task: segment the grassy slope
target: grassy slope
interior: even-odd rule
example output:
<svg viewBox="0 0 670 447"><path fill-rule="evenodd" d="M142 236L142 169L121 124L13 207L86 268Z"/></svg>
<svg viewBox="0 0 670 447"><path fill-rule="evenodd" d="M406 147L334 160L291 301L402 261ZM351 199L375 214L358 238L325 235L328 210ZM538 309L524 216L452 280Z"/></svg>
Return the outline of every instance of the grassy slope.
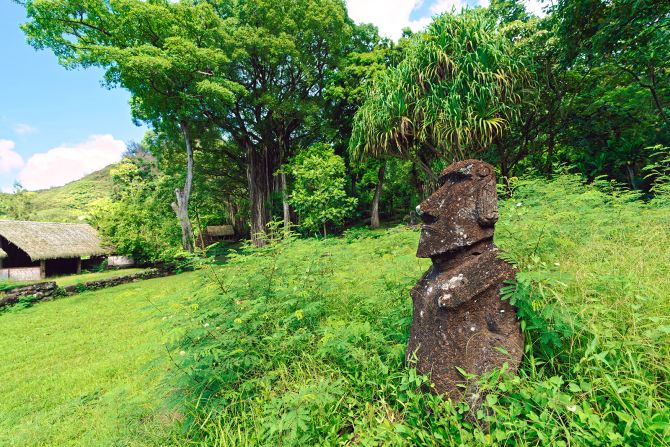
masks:
<svg viewBox="0 0 670 447"><path fill-rule="evenodd" d="M197 278L191 274L135 283L46 303L12 313L0 313L0 446L31 446L40 445L63 446L122 446L169 445L173 416L161 406L163 398L158 384L169 369L160 329L163 314L167 314L169 307L183 297L183 291L196 287Z"/></svg>
<svg viewBox="0 0 670 447"><path fill-rule="evenodd" d="M514 296L524 307L533 338L518 377L490 385L490 435L462 420L467 409L417 391L426 382L404 366L403 360L411 313L408 291L428 265L414 256L418 233L400 228L365 234L363 239L299 240L268 251L242 254L221 268L80 295L0 317L0 445L157 445L170 429L160 421L170 419L156 381L168 368L158 318L165 315L174 332L169 339L180 341L171 352L189 374L168 374L171 385L216 394L203 432L191 434L205 445L334 445L354 442L361 445L670 445L670 365L670 209L645 207L624 197L610 197L563 177L553 184L531 183L520 187L514 199L503 202L496 241L521 266L521 286ZM147 301L157 301L162 311L155 313Z"/></svg>
<svg viewBox="0 0 670 447"><path fill-rule="evenodd" d="M188 334L181 344L183 364L194 380L181 385L214 394L201 439L203 445L334 445L352 443L363 445L603 445L670 445L670 262L670 209L647 207L626 194L607 195L565 176L554 183L534 182L521 185L514 199L502 203L502 219L498 226L497 243L521 266L520 285L510 296L522 307L531 340L519 377L481 383L489 393L479 417L487 420L491 433L472 428L466 404L453 406L418 390L428 384L405 367L403 361L411 314L408 291L425 269L427 262L414 259L418 233L396 229L348 244L346 240L300 240L267 253L241 256L220 271L221 292L214 285L197 291Z"/></svg>
<svg viewBox="0 0 670 447"><path fill-rule="evenodd" d="M34 199L35 213L33 220L42 221L69 222L76 222L87 215L87 208L95 200L109 196L111 189L111 181L109 173L110 166L88 175L83 178L60 187L39 191Z"/></svg>
<svg viewBox="0 0 670 447"><path fill-rule="evenodd" d="M129 269L113 270L108 270L100 272L85 273L77 275L69 275L57 277L49 280L57 281L56 282L60 287L83 283L89 281L94 281L122 276L130 275L144 271L146 269L138 268L127 268Z"/></svg>
<svg viewBox="0 0 670 447"><path fill-rule="evenodd" d="M57 285L62 287L86 282L90 281L94 281L122 276L130 275L144 271L146 269L140 268L125 268L127 269L111 270L107 270L100 272L85 273L79 274L66 275L55 277L50 277L45 280L35 281L24 281L24 282L4 280L0 281L0 290L3 290L3 285L14 286L25 284L31 284L46 281L55 281Z"/></svg>
<svg viewBox="0 0 670 447"><path fill-rule="evenodd" d="M60 187L56 187L45 190L37 191L32 201L34 210L31 220L37 221L66 222L77 223L87 216L89 205L96 200L109 196L112 185L109 173L111 167L110 166L90 174L80 179Z"/></svg>

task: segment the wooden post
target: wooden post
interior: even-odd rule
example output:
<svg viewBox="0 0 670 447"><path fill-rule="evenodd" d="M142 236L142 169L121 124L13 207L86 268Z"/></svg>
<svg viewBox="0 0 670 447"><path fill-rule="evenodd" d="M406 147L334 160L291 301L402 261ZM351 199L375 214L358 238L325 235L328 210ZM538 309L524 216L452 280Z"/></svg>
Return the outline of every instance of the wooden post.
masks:
<svg viewBox="0 0 670 447"><path fill-rule="evenodd" d="M40 278L42 279L46 278L46 260L41 260L40 263Z"/></svg>
<svg viewBox="0 0 670 447"><path fill-rule="evenodd" d="M82 261L81 258L77 258L77 267L76 272L77 274L81 274L82 265Z"/></svg>

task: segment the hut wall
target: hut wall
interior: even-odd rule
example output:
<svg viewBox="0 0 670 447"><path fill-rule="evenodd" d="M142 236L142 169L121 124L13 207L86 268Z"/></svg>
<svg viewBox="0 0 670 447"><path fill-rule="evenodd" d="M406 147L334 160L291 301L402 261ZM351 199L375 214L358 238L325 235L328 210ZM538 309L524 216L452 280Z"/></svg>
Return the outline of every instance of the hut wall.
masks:
<svg viewBox="0 0 670 447"><path fill-rule="evenodd" d="M6 279L17 281L33 281L41 279L41 271L39 266L37 267L26 267L8 268L4 268L0 269L0 280L8 280Z"/></svg>
<svg viewBox="0 0 670 447"><path fill-rule="evenodd" d="M134 259L130 257L114 255L108 257L108 267L120 268L127 267L132 267L135 263Z"/></svg>

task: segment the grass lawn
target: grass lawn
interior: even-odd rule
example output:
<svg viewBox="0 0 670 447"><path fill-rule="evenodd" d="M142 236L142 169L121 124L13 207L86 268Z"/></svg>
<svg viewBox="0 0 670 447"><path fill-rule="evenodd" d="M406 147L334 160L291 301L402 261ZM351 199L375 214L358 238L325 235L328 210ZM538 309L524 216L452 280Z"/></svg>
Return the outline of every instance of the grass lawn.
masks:
<svg viewBox="0 0 670 447"><path fill-rule="evenodd" d="M142 268L126 268L128 269L108 270L100 272L66 275L56 277L52 277L37 281L10 281L6 280L0 281L0 291L3 290L3 286L16 286L32 284L47 281L55 281L57 285L62 287L87 282L134 274L146 270Z"/></svg>
<svg viewBox="0 0 670 447"><path fill-rule="evenodd" d="M196 273L144 281L39 304L29 308L0 314L0 440L0 446L137 446L170 445L175 414L164 408L165 388L158 385L170 367L164 348L161 327L163 315L184 296L184 290L193 289L198 279Z"/></svg>
<svg viewBox="0 0 670 447"><path fill-rule="evenodd" d="M75 284L83 283L89 281L94 281L116 277L130 275L144 271L146 269L140 268L127 268L129 269L112 270L108 270L100 272L87 273L76 275L69 275L52 278L48 278L49 281L56 281L57 284L62 287Z"/></svg>
<svg viewBox="0 0 670 447"><path fill-rule="evenodd" d="M517 185L513 199L503 200L495 240L519 269L518 284L506 293L517 304L526 328L526 354L517 376L483 378L479 385L486 398L476 416L489 430L474 425L467 403L453 404L424 391L430 383L406 365L404 357L411 317L410 290L430 263L414 257L419 233L402 226L376 232L354 228L340 238L294 240L260 250L243 250L229 256L225 264L197 272L120 286L0 314L0 446L154 446L186 444L175 420L190 421L189 444L205 447L346 445L379 446L670 446L670 206L648 205L626 192L606 193L564 175L551 182L527 180Z"/></svg>

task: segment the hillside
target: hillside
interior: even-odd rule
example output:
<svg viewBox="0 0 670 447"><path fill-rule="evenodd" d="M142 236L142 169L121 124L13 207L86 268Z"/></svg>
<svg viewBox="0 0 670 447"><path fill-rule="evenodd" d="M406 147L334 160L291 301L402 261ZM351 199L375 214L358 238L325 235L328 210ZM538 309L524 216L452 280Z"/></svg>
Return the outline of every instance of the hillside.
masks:
<svg viewBox="0 0 670 447"><path fill-rule="evenodd" d="M37 191L32 195L30 219L37 221L66 222L78 222L86 218L89 206L95 201L108 196L111 190L112 185L110 177L110 170L113 165L109 166L63 186ZM9 217L0 213L0 219ZM7 198L6 193L0 199Z"/></svg>

